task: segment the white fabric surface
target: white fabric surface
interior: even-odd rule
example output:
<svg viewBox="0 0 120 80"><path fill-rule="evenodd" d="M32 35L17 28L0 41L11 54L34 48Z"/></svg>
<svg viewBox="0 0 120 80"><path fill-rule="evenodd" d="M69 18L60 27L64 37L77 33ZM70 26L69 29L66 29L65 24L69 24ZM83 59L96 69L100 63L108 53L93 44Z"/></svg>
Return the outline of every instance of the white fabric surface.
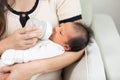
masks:
<svg viewBox="0 0 120 80"><path fill-rule="evenodd" d="M57 10L57 15L58 15L58 18L59 20L65 20L65 19L68 19L78 15L81 15L83 13L81 12L81 4L80 4L80 0L55 0L56 3L56 6L55 6ZM49 0L49 1L52 1L52 0ZM53 1L54 1L54 0Z"/></svg>
<svg viewBox="0 0 120 80"><path fill-rule="evenodd" d="M92 22L93 16L93 12L92 3L91 5L92 1L90 0L80 0L82 13L82 19L83 23L89 27L90 27Z"/></svg>
<svg viewBox="0 0 120 80"><path fill-rule="evenodd" d="M87 47L86 62L87 63L86 67L87 71L87 80L106 80L105 72L104 67L104 66L100 52L99 48L95 40L93 39L92 38L92 43L89 45Z"/></svg>
<svg viewBox="0 0 120 80"><path fill-rule="evenodd" d="M93 18L92 29L94 30L96 42L98 43L99 48L101 51L102 58L104 63L106 74L107 80L120 80L120 73L119 75L120 69L120 36L117 30L114 22L111 16L104 14L96 14L96 16L95 14Z"/></svg>
<svg viewBox="0 0 120 80"><path fill-rule="evenodd" d="M11 65L16 63L20 63L27 62L38 59L41 59L53 57L64 53L65 51L63 47L58 44L55 43L49 40L45 40L47 41L39 41L36 46L33 47L29 49L23 50L18 50L10 49L5 51L1 57L2 64L3 63L6 65Z"/></svg>

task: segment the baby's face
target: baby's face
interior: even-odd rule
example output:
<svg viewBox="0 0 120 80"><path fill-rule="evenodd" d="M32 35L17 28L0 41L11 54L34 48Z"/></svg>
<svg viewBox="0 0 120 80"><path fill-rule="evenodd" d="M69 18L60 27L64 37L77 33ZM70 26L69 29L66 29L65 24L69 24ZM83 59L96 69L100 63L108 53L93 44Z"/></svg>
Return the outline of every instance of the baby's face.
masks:
<svg viewBox="0 0 120 80"><path fill-rule="evenodd" d="M53 33L51 37L51 40L63 46L67 45L67 43L69 40L74 38L78 36L78 33L74 30L73 26L74 28L74 24L70 22L66 23L59 24L61 25L56 27L55 27L53 31Z"/></svg>

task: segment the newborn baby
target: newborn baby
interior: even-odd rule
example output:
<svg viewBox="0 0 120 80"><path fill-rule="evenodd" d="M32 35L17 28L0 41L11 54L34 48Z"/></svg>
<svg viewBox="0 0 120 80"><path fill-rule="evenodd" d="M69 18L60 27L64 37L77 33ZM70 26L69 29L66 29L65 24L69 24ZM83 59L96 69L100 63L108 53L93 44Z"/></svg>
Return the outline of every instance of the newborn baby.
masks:
<svg viewBox="0 0 120 80"><path fill-rule="evenodd" d="M39 27L39 30L42 34L39 41L38 42L35 46L25 50L20 50L10 49L5 51L1 57L0 63L0 67L16 64L14 63L22 63L32 61L34 60L48 58L57 56L62 54L66 51L78 51L86 47L89 42L90 38L90 34L89 29L85 27L81 24L79 23L71 22L60 24L60 25L56 27L51 27L53 26L49 23L44 21L40 21L35 19L29 19L27 23L26 22L26 27L29 26L35 26ZM35 78L37 77L32 77Z"/></svg>

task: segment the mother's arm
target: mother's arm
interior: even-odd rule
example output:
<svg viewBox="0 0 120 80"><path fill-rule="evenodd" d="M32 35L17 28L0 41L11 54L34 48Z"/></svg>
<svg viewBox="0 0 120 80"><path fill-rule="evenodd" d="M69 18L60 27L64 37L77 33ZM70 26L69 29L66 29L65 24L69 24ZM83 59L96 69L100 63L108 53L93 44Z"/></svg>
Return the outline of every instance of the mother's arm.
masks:
<svg viewBox="0 0 120 80"><path fill-rule="evenodd" d="M40 73L43 74L41 73L46 73L58 70L63 68L71 64L81 58L84 53L84 50L82 50L78 52L64 52L66 53L59 56L53 58L38 60L33 61L28 63L20 64L15 65L10 67L5 67L1 69L0 68L0 72L8 72L10 71L11 73L9 77L9 80L14 80L12 79L17 80L30 80L33 75Z"/></svg>
<svg viewBox="0 0 120 80"><path fill-rule="evenodd" d="M38 33L34 33L30 34L28 33L34 31L38 29L37 27L24 27L26 28L19 29L14 32L5 38L1 40L0 41L0 54L1 56L3 52L8 49L20 49L18 50L22 49L26 49L31 47L35 45L38 39L38 37L42 34Z"/></svg>
<svg viewBox="0 0 120 80"><path fill-rule="evenodd" d="M78 52L66 52L63 54L59 56L52 58L40 60L33 61L36 62L32 64L35 65L33 64L37 65L35 69L36 71L34 72L39 73L46 73L58 70L59 69L61 69L71 64L81 58L84 52L84 50L82 50Z"/></svg>

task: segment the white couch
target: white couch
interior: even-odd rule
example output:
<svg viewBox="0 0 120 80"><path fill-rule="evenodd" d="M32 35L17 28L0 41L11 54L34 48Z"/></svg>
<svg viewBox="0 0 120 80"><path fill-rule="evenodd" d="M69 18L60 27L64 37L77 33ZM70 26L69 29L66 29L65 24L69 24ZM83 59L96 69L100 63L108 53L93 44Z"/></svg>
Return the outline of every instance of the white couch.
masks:
<svg viewBox="0 0 120 80"><path fill-rule="evenodd" d="M81 5L82 7L82 11L83 21L84 23L92 28L94 32L95 38L94 36L93 43L88 46L87 49L87 54L78 62L71 65L66 68L65 69L63 74L64 74L63 80L120 80L120 60L120 37L118 33L115 25L112 19L109 15L101 14L93 14L92 12L92 8L90 0L80 0Z"/></svg>

